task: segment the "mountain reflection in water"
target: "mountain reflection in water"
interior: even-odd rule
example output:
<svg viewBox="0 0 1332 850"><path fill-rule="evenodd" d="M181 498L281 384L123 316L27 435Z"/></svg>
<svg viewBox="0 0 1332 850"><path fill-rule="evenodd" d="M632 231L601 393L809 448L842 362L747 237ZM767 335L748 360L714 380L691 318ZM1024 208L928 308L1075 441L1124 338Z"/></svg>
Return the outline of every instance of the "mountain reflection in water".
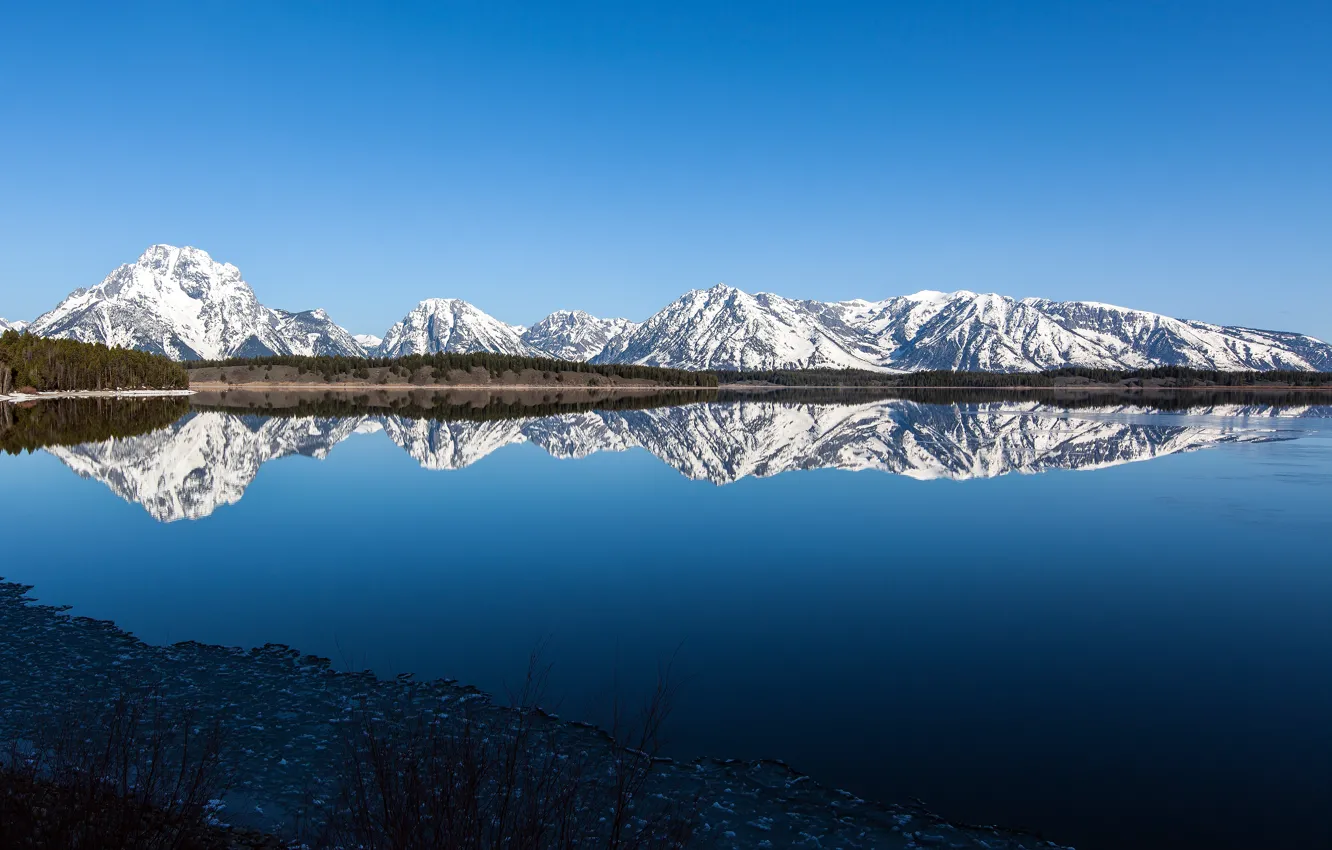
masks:
<svg viewBox="0 0 1332 850"><path fill-rule="evenodd" d="M1293 407L1245 404L1185 406L1185 413L1210 417L1202 425L1153 416L1154 422L1126 421L1122 415L1142 412L1142 407L1115 399L1072 404L1023 398L1001 400L885 398L842 393L833 404L780 395L720 398L713 394L670 393L574 400L487 398L476 400L409 397L299 400L284 408L250 407L254 399L229 409L224 398L201 398L187 408L180 399L42 402L26 410L6 412L0 448L33 450L39 444L82 477L97 479L162 522L209 517L219 506L238 502L264 463L294 454L320 459L353 434L383 433L427 470L455 470L470 466L505 446L531 442L557 458L583 458L595 453L644 449L686 477L721 484L797 470L874 470L916 478L961 480L1054 470L1090 470L1231 443L1280 439L1272 428L1237 427L1229 417L1327 417L1332 408L1316 405Z"/></svg>

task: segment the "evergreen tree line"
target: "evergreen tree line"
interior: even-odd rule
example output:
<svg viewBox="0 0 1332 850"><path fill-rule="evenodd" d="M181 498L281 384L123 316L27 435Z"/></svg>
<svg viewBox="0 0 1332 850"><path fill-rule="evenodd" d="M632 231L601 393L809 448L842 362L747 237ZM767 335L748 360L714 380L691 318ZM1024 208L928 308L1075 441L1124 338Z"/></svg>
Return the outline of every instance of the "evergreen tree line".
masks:
<svg viewBox="0 0 1332 850"><path fill-rule="evenodd" d="M52 399L24 405L0 404L0 452L18 454L52 446L71 446L150 433L168 426L189 412L190 406L187 397Z"/></svg>
<svg viewBox="0 0 1332 850"><path fill-rule="evenodd" d="M188 389L188 376L184 368L165 357L136 350L108 347L102 344L60 339L50 339L11 330L0 336L0 396L26 388L44 391L110 390L123 389Z"/></svg>
<svg viewBox="0 0 1332 850"><path fill-rule="evenodd" d="M433 367L437 374L444 375L453 370L469 371L476 368L486 369L492 377L498 377L507 371L517 373L526 370L554 373L577 373L630 380L647 380L670 386L697 387L717 387L717 377L714 373L629 364L600 364L483 352L462 354L454 353L417 354L394 358L368 358L337 356L273 356L190 361L185 365L187 369L280 366L296 368L300 374L317 373L328 379L341 375L367 379L369 369L386 367L407 376L425 367Z"/></svg>
<svg viewBox="0 0 1332 850"><path fill-rule="evenodd" d="M1038 372L1003 373L943 370L930 370L899 374L850 369L752 370L716 372L720 385L748 382L764 382L780 386L947 387L1055 387L1066 381L1079 379L1098 384L1130 386L1152 380L1172 380L1178 386L1248 387L1262 385L1280 385L1294 387L1332 387L1332 372L1314 372L1287 370L1261 371L1224 371L1175 366L1164 366L1137 370L1118 370L1078 367L1066 367Z"/></svg>
<svg viewBox="0 0 1332 850"><path fill-rule="evenodd" d="M446 392L395 394L384 393L347 395L340 393L325 392L320 398L298 398L294 406L273 407L270 402L262 403L249 394L243 403L227 404L225 391L222 404L194 405L195 409L231 413L253 413L268 417L348 417L372 415L393 415L417 420L486 422L540 417L596 411L625 411L677 406L715 400L716 394L709 391L676 390L648 395L607 394L603 398L572 402L550 399L537 403L510 402L495 398L482 407L468 402L453 403Z"/></svg>

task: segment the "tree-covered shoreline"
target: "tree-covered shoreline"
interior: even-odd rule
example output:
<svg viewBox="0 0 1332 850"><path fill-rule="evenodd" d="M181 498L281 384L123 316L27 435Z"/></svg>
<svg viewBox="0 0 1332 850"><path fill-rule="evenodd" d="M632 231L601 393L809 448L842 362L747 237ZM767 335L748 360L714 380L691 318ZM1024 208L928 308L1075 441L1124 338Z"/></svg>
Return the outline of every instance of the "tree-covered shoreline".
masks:
<svg viewBox="0 0 1332 850"><path fill-rule="evenodd" d="M0 396L26 390L42 392L97 391L137 389L188 389L189 376L181 365L162 356L145 352L71 340L46 338L10 330L0 336Z"/></svg>
<svg viewBox="0 0 1332 850"><path fill-rule="evenodd" d="M717 379L715 373L628 364L594 364L583 362L482 352L461 354L455 353L418 354L395 358L362 358L335 356L274 356L190 361L182 365L191 372L207 369L220 369L285 367L296 369L299 376L308 376L328 382L350 378L368 381L377 376L381 384L390 376L406 383L426 369L438 376L483 370L492 378L498 378L505 373L521 374L525 372L545 373L557 381L563 375L586 376L590 381L598 378L648 382L663 386L688 387L716 387Z"/></svg>

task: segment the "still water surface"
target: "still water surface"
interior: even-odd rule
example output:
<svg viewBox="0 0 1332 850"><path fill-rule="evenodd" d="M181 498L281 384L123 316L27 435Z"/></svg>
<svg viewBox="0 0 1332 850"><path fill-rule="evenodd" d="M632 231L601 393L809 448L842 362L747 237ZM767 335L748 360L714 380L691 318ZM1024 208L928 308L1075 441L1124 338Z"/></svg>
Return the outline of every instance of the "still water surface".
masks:
<svg viewBox="0 0 1332 850"><path fill-rule="evenodd" d="M603 720L617 674L624 693L645 687L664 658L688 679L669 731L674 756L780 757L823 782L880 800L919 797L950 818L1031 828L1081 848L1329 846L1332 778L1332 407L1201 406L1162 413L1118 402L1071 406L1023 399L937 403L867 397L837 404L757 399L514 418L373 409L318 416L197 406L159 430L0 458L0 509L11 528L0 576L34 585L37 599L114 622L151 643L289 644L348 668L458 679L499 694L518 679L531 648L547 638L560 713Z"/></svg>

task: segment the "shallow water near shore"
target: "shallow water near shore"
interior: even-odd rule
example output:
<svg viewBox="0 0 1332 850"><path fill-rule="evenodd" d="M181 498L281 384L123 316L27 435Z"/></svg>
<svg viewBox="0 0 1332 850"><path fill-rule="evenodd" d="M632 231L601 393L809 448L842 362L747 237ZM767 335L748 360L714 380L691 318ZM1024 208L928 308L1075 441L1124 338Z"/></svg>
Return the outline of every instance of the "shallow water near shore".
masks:
<svg viewBox="0 0 1332 850"><path fill-rule="evenodd" d="M1332 840L1324 810L1332 792L1332 558L1332 406L1182 402L1163 412L1134 401L864 395L828 401L786 396L586 402L560 410L432 398L365 404L255 406L220 397L170 401L176 408L93 414L127 423L113 437L59 415L61 439L16 441L36 454L0 455L0 505L11 529L0 576L32 586L36 600L114 623L153 645L187 640L245 648L276 642L331 659L334 668L455 679L501 695L520 678L530 649L547 638L559 714L604 723L612 692L641 693L665 658L687 679L669 730L671 755L782 759L827 785L886 802L917 796L950 819L1025 827L1079 848L1325 846Z"/></svg>

